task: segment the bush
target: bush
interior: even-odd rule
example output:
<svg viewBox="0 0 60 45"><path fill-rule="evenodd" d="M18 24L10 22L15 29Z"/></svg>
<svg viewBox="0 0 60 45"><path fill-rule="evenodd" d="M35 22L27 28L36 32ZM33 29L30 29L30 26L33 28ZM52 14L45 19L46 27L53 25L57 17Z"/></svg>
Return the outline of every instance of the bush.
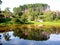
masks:
<svg viewBox="0 0 60 45"><path fill-rule="evenodd" d="M0 18L0 23L2 23L7 22L11 20L11 18Z"/></svg>
<svg viewBox="0 0 60 45"><path fill-rule="evenodd" d="M17 23L21 23L22 24L24 23L20 20L18 19L17 18L15 22Z"/></svg>

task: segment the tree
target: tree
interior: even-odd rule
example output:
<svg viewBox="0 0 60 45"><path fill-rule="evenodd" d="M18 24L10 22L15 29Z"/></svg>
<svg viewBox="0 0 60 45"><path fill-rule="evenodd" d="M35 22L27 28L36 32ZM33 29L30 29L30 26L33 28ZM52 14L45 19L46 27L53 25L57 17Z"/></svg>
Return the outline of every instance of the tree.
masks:
<svg viewBox="0 0 60 45"><path fill-rule="evenodd" d="M31 20L36 21L40 20L39 19L39 16L43 15L43 14L45 10L46 9L47 9L49 5L47 4L42 4L36 3L38 4L31 4L21 5L18 7L13 8L14 13L13 11L13 13L15 17L16 18L23 22L27 22Z"/></svg>
<svg viewBox="0 0 60 45"><path fill-rule="evenodd" d="M44 13L45 17L45 21L51 21L51 11L49 10L45 12Z"/></svg>
<svg viewBox="0 0 60 45"><path fill-rule="evenodd" d="M10 17L12 14L9 9L11 9L7 7L4 11L4 14L5 18L10 18Z"/></svg>

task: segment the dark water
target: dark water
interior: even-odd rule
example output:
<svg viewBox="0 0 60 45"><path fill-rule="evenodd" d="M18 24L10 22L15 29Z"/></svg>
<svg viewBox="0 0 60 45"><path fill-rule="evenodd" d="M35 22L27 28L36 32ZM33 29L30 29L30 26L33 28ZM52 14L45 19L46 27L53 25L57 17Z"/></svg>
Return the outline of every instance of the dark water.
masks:
<svg viewBox="0 0 60 45"><path fill-rule="evenodd" d="M18 26L17 28L13 27L10 29L9 27L9 31L3 31L5 32L1 31L0 32L0 45L60 45L60 28L52 27L47 28L39 27L39 28L32 26L33 27L29 26L28 28L24 26L25 27ZM14 28L14 29L13 30L13 28Z"/></svg>

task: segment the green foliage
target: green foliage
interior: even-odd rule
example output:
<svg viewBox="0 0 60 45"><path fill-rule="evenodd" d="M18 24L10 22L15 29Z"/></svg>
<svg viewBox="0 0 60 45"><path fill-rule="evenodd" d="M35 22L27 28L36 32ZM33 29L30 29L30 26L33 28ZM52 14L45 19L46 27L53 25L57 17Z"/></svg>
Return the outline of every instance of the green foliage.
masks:
<svg viewBox="0 0 60 45"><path fill-rule="evenodd" d="M57 21L60 20L60 12L59 11L56 11L57 12L49 10L50 9L50 6L48 4L42 4L42 3L39 4L39 3L36 3L36 4L25 4L25 5L20 5L21 6L15 7L13 8L13 12L10 11L9 8L7 8L4 11L2 11L2 13L4 15L4 17L0 18L0 23L2 23L2 22L9 22L10 21L11 23L20 23L20 24L26 24L26 23L29 23L29 21L36 21L36 22L42 19L43 21ZM47 10L48 9L48 10Z"/></svg>
<svg viewBox="0 0 60 45"><path fill-rule="evenodd" d="M15 17L19 18L19 20L21 20L23 22L28 22L28 20L38 21L40 18L38 17L39 15L43 15L43 11L50 5L46 4L42 4L36 3L38 4L30 4L22 5L18 7L13 8L14 13L13 11L13 13ZM17 17L17 15L18 15L18 16Z"/></svg>
<svg viewBox="0 0 60 45"><path fill-rule="evenodd" d="M24 14L25 15L22 15L20 19L23 23L27 23L28 21L28 16Z"/></svg>
<svg viewBox="0 0 60 45"><path fill-rule="evenodd" d="M45 17L45 21L51 21L51 11L48 11L44 13Z"/></svg>
<svg viewBox="0 0 60 45"><path fill-rule="evenodd" d="M0 18L0 23L4 23L12 20L9 18Z"/></svg>

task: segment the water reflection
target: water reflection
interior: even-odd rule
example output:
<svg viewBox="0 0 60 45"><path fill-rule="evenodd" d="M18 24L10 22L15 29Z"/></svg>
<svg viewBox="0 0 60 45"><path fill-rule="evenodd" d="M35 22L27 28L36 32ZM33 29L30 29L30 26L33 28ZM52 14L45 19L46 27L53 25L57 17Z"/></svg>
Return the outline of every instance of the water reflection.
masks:
<svg viewBox="0 0 60 45"><path fill-rule="evenodd" d="M2 45L1 40L1 34L0 37L0 45Z"/></svg>
<svg viewBox="0 0 60 45"><path fill-rule="evenodd" d="M12 36L8 35L10 34L5 32L3 35L6 41L10 41L10 37Z"/></svg>
<svg viewBox="0 0 60 45"><path fill-rule="evenodd" d="M48 27L46 28L45 26L41 27L38 27L37 25L33 25L29 26L31 25L26 26L28 25L22 26L24 25L20 26L22 25L18 26L13 27L15 28L11 28L7 29L8 31L5 30L5 32L1 32L0 35L0 45L60 45L60 39L59 41L60 37L60 28L54 27L55 26ZM13 31L10 31L11 30Z"/></svg>
<svg viewBox="0 0 60 45"><path fill-rule="evenodd" d="M18 37L21 38L29 40L37 40L41 41L44 40L48 40L50 38L50 34L59 34L60 32L60 28L58 27L51 26L46 28L45 26L41 27L40 27L36 25L27 25L29 26L25 25L26 26L23 25L19 27L16 27L14 30L14 31L13 35Z"/></svg>
<svg viewBox="0 0 60 45"><path fill-rule="evenodd" d="M15 29L13 35L18 37L21 38L31 40L42 40L40 41L45 40L49 39L49 35L46 31L39 29L28 29L30 30L26 29L22 29L18 28L16 31Z"/></svg>

